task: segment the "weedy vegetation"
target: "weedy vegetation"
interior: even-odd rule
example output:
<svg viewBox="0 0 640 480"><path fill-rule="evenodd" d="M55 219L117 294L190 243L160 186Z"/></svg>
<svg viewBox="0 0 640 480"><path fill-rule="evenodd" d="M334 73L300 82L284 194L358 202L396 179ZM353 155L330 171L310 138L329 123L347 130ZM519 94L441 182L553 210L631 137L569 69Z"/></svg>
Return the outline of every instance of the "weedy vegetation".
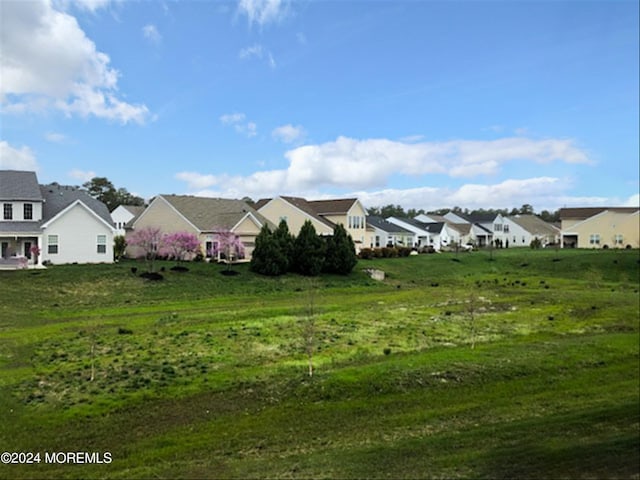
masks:
<svg viewBox="0 0 640 480"><path fill-rule="evenodd" d="M1 450L21 452L111 452L110 464L60 464L0 465L0 477L9 478L640 478L639 251L560 251L503 249L494 251L360 260L350 275L321 275L313 280L291 273L277 277L261 276L238 264L235 277L218 274L224 266L192 262L187 272L172 272L167 261L162 283L145 280L135 273L145 267L129 260L110 265L65 265L38 271L0 272L0 403L2 407ZM381 282L368 278L364 268L383 269L387 278Z"/></svg>

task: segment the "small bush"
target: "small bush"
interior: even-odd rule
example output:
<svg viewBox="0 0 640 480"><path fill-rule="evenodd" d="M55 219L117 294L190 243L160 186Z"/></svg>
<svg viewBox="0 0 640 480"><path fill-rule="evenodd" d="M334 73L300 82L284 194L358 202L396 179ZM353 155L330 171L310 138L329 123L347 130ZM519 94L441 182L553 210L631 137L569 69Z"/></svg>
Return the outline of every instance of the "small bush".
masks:
<svg viewBox="0 0 640 480"><path fill-rule="evenodd" d="M125 335L132 334L133 332L132 330L127 328L121 327L119 327L118 330L118 334Z"/></svg>
<svg viewBox="0 0 640 480"><path fill-rule="evenodd" d="M360 250L359 254L359 258L362 259L372 259L374 256L374 252L372 248L364 248Z"/></svg>
<svg viewBox="0 0 640 480"><path fill-rule="evenodd" d="M383 349L383 354L387 356L391 354L391 348L387 347Z"/></svg>

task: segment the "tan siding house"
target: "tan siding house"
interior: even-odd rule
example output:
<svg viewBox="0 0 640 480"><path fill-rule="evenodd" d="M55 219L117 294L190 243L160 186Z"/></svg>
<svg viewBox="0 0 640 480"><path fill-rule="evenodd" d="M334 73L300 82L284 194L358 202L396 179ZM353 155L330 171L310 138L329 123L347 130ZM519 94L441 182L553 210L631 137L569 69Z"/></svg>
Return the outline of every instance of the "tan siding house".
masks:
<svg viewBox="0 0 640 480"><path fill-rule="evenodd" d="M561 209L560 212L563 247L588 248L640 248L640 214L638 208L577 208L575 209Z"/></svg>
<svg viewBox="0 0 640 480"><path fill-rule="evenodd" d="M293 235L297 235L305 221L310 220L319 235L331 235L333 232L333 224L329 222L315 213L310 205L305 199L294 197L281 197L259 201L257 205L259 213L276 225L283 219L287 222L288 228Z"/></svg>
<svg viewBox="0 0 640 480"><path fill-rule="evenodd" d="M332 235L336 225L342 224L353 239L358 252L366 243L367 232L366 227L366 210L357 198L309 201L299 197L280 196L272 199L262 199L256 205L259 213L275 224L279 224L283 218L286 222L292 234L297 235L305 221L310 220L319 235Z"/></svg>
<svg viewBox="0 0 640 480"><path fill-rule="evenodd" d="M265 222L272 226L264 217L242 200L238 200L178 195L158 195L138 218L133 221L132 229L126 233L130 236L134 231L147 227L160 228L163 233L187 232L195 234L200 241L202 253L208 256L215 244L217 232L228 230L236 234L245 246L245 259L250 259L255 245L255 238ZM136 257L139 253L133 247L127 247L127 255Z"/></svg>

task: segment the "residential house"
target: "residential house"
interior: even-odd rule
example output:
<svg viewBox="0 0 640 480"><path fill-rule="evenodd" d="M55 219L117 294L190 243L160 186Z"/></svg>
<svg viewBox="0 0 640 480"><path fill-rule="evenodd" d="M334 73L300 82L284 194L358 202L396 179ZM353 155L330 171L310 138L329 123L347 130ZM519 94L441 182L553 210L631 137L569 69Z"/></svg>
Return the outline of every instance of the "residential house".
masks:
<svg viewBox="0 0 640 480"><path fill-rule="evenodd" d="M387 247L394 246L404 246L412 247L414 243L414 232L390 222L379 216L366 216L366 222L369 241L368 243L371 248Z"/></svg>
<svg viewBox="0 0 640 480"><path fill-rule="evenodd" d="M255 246L255 239L264 223L274 226L252 207L242 200L190 196L186 195L157 195L139 216L130 223L131 229L127 229L127 237L137 230L148 227L160 228L163 233L187 232L195 234L200 241L201 250L207 257L211 257L213 252L217 250L217 234L224 231L229 231L235 234L242 242L245 248L244 259L249 260ZM135 247L128 246L127 255L135 257L140 253Z"/></svg>
<svg viewBox="0 0 640 480"><path fill-rule="evenodd" d="M319 235L332 235L336 225L342 224L347 232L352 238L358 252L365 244L365 239L367 235L366 224L366 210L357 198L352 198L325 200L308 200L299 197L279 196L269 199L261 199L256 204L256 208L262 215L275 224L279 224L281 220L285 220L292 234L297 235L305 221L309 220L313 225Z"/></svg>
<svg viewBox="0 0 640 480"><path fill-rule="evenodd" d="M590 208L560 208L561 230L561 240L563 248L640 248L640 209L636 207L594 207Z"/></svg>
<svg viewBox="0 0 640 480"><path fill-rule="evenodd" d="M386 219L387 221L393 224L401 227L413 233L413 245L407 245L416 248L426 247L433 244L431 236L432 236L425 226L426 224L410 218L402 217L396 217L392 216Z"/></svg>
<svg viewBox="0 0 640 480"><path fill-rule="evenodd" d="M435 223L442 222L446 223L448 231L451 236L451 240L450 247L456 244L463 245L473 243L473 239L471 235L471 225L469 222L459 219L457 223L440 215L434 214L421 214L413 218L424 223Z"/></svg>
<svg viewBox="0 0 640 480"><path fill-rule="evenodd" d="M145 208L144 206L124 205L120 205L111 212L111 216L113 220L116 230L116 235L124 236L126 233L125 229L126 225L143 212Z"/></svg>
<svg viewBox="0 0 640 480"><path fill-rule="evenodd" d="M504 218L504 228L506 228L504 247L529 247L534 239L540 240L542 246L558 243L560 236L560 229L535 215L517 215Z"/></svg>
<svg viewBox="0 0 640 480"><path fill-rule="evenodd" d="M50 185L39 185L35 172L24 171L2 170L0 174L0 202L2 206L2 216L0 220L0 228L1 264L13 266L26 260L28 264L39 266L45 263L59 264L68 263L113 263L113 242L114 230L111 217L105 205L89 195L86 191L70 186L63 186L55 183ZM35 255L32 251L32 247L37 247L41 254Z"/></svg>
<svg viewBox="0 0 640 480"><path fill-rule="evenodd" d="M471 243L479 247L487 246L494 238L494 228L493 224L486 227L479 223L461 214L457 214L453 212L449 212L443 216L445 220L454 224L456 229L462 234L461 239L461 243L464 244ZM466 228L462 226L466 224Z"/></svg>

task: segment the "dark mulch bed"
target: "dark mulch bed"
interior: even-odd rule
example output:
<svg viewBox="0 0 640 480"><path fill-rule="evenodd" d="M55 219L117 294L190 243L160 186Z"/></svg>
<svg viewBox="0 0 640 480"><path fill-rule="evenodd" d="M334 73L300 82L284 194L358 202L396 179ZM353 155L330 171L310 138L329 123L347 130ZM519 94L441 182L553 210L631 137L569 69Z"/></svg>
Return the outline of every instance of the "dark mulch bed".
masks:
<svg viewBox="0 0 640 480"><path fill-rule="evenodd" d="M189 270L189 268L185 266L179 265L177 265L170 268L170 270L174 272L188 272Z"/></svg>
<svg viewBox="0 0 640 480"><path fill-rule="evenodd" d="M228 276L232 276L239 275L240 272L233 270L224 270L220 272L223 275Z"/></svg>
<svg viewBox="0 0 640 480"><path fill-rule="evenodd" d="M164 279L163 275L159 273L153 272L145 272L140 274L140 277L144 278L151 281L160 281Z"/></svg>

